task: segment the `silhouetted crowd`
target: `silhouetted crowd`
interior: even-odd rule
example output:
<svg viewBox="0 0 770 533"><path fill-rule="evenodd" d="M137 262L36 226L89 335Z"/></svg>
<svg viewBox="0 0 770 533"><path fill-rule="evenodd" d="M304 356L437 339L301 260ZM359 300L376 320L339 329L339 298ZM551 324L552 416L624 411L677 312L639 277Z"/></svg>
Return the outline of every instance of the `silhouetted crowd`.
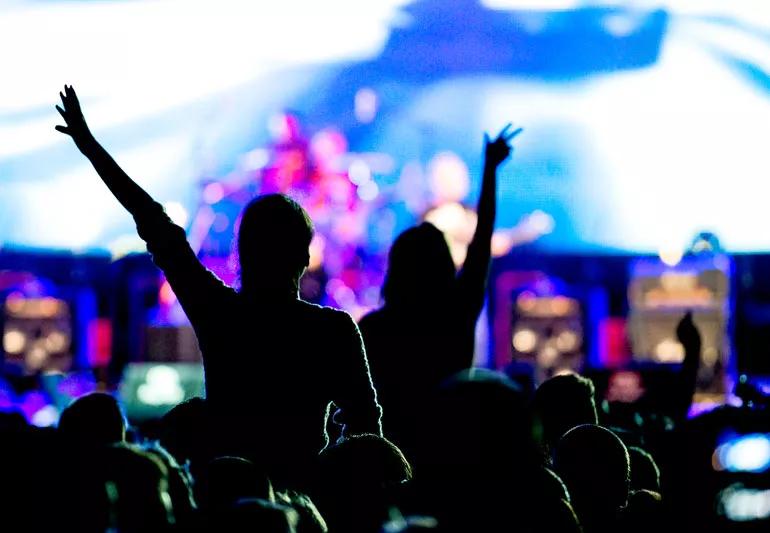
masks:
<svg viewBox="0 0 770 533"><path fill-rule="evenodd" d="M528 395L505 375L487 370L469 369L450 376L416 396L408 430L400 428L411 450L407 456L396 443L376 433L344 434L330 416L326 421L330 441L308 461L301 458L302 472L290 467L291 481L287 480L285 458L275 463L266 451L228 455L232 435L243 434L246 441L283 439L268 427L236 422L223 441L216 409L206 400L197 397L177 405L156 424L149 440L127 425L118 403L110 394L94 393L81 397L64 410L57 429L29 427L20 415L4 415L0 420L1 504L11 531L147 532L400 532L426 530L450 531L599 532L706 531L761 530L763 525L730 521L718 513L714 499L720 481L713 475L711 443L723 428L751 425L755 409L725 407L693 419L662 417L648 411L615 412L610 405L597 406L593 382L576 374L554 376ZM281 410L281 397L266 405L252 405L253 410ZM387 436L388 410L384 403L383 428ZM682 323L695 332L688 316Z"/></svg>
<svg viewBox="0 0 770 533"><path fill-rule="evenodd" d="M688 420L700 358L701 338L690 313L682 318L676 333L686 352L666 414L644 403L615 405L599 401L592 381L575 373L552 377L531 392L502 373L472 367L475 325L484 302L496 205L496 171L512 152L510 142L520 131L506 127L495 140L487 138L477 225L465 262L457 272L443 234L428 222L407 230L396 239L390 252L382 306L356 324L348 314L302 301L298 295L299 281L308 264L313 225L302 207L284 195L256 197L243 211L238 237L240 287L228 287L201 264L187 242L185 233L142 188L126 175L89 132L73 88L65 86L59 110L67 124L56 128L71 137L118 201L134 217L139 234L173 288L199 339L206 378L206 396L179 403L156 424L149 439L127 425L118 403L110 394L94 393L79 398L62 413L57 429L29 427L20 415L6 414L0 418L0 503L7 531L365 533L435 530L453 532L627 532L761 530L767 523L736 520L717 497L725 485L725 467L715 464L714 447L727 427L739 434L769 427L758 404L722 408Z"/></svg>

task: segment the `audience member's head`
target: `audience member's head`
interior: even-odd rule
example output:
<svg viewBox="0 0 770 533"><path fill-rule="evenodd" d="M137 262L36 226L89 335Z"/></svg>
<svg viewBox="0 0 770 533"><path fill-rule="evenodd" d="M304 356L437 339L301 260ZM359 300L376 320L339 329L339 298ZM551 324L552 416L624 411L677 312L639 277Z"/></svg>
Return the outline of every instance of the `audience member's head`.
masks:
<svg viewBox="0 0 770 533"><path fill-rule="evenodd" d="M355 489L366 487L386 487L396 485L408 481L412 478L411 466L399 448L388 440L373 434L363 434L350 436L324 450L320 455L322 475L336 484L343 484Z"/></svg>
<svg viewBox="0 0 770 533"><path fill-rule="evenodd" d="M242 288L248 291L252 290L272 292L279 290L296 289L303 273L309 262L309 246L313 236L313 225L307 213L298 203L286 196L278 194L270 194L257 197L246 206L242 213L238 235L238 251L240 266Z"/></svg>
<svg viewBox="0 0 770 533"><path fill-rule="evenodd" d="M4 411L0 413L0 432L5 434L10 433L15 433L23 430L29 427L23 414L17 411L8 412Z"/></svg>
<svg viewBox="0 0 770 533"><path fill-rule="evenodd" d="M256 498L245 498L239 500L230 506L222 516L221 521L212 527L211 531L223 531L229 533L253 533L258 532L281 533L297 533L298 514L290 507L267 500Z"/></svg>
<svg viewBox="0 0 770 533"><path fill-rule="evenodd" d="M102 459L93 465L95 476L105 490L110 519L115 530L128 533L154 531L163 531L175 523L173 509L169 492L167 470L160 460L136 446L127 444L119 444L106 448L100 455Z"/></svg>
<svg viewBox="0 0 770 533"><path fill-rule="evenodd" d="M424 420L422 441L428 446L419 453L425 461L457 470L465 470L472 475L496 472L505 475L533 465L535 451L530 413L523 394L515 383L502 374L482 369L473 369L454 376L442 386Z"/></svg>
<svg viewBox="0 0 770 533"><path fill-rule="evenodd" d="M551 500L561 499L568 502L571 500L567 487L558 475L551 469L543 466L541 474L536 479L539 492L545 497Z"/></svg>
<svg viewBox="0 0 770 533"><path fill-rule="evenodd" d="M531 513L533 517L531 521L533 531L547 533L552 531L580 533L581 529L575 513L570 503L570 497L567 487L554 471L549 468L543 467L528 488L536 497L531 500Z"/></svg>
<svg viewBox="0 0 770 533"><path fill-rule="evenodd" d="M670 523L666 520L661 495L655 491L645 490L640 490L630 493L627 505L622 514L621 530L630 533L648 533L654 531L664 531L669 530Z"/></svg>
<svg viewBox="0 0 770 533"><path fill-rule="evenodd" d="M420 511L436 518L442 530L455 531L488 531L516 516L521 529L528 528L532 501L541 498L538 490L533 489L540 464L532 433L532 424L526 398L511 380L499 373L474 368L456 375L441 386L420 424L417 469L418 474L415 478L415 491L425 503Z"/></svg>
<svg viewBox="0 0 770 533"><path fill-rule="evenodd" d="M328 527L325 520L311 499L307 495L291 490L276 492L275 498L277 502L293 509L298 514L298 521L296 525L296 529L297 533L328 533Z"/></svg>
<svg viewBox="0 0 770 533"><path fill-rule="evenodd" d="M382 292L385 303L391 305L418 304L422 307L438 298L446 297L450 291L456 275L455 266L444 234L430 223L425 222L417 226L407 229L396 238L389 252L387 272Z"/></svg>
<svg viewBox="0 0 770 533"><path fill-rule="evenodd" d="M591 380L575 374L567 374L554 377L547 380L539 386L535 393L533 401L533 410L542 427L544 443L551 449L567 431L581 424L598 424L598 416L594 397L595 393L594 385Z"/></svg>
<svg viewBox="0 0 770 533"><path fill-rule="evenodd" d="M332 531L377 531L387 517L387 511L394 501L400 488L412 478L411 466L399 449L387 439L371 434L353 436L325 449L319 457L319 482L313 496Z"/></svg>
<svg viewBox="0 0 770 533"><path fill-rule="evenodd" d="M199 475L211 459L210 439L211 435L208 424L208 409L205 399L195 397L178 404L161 418L159 432L159 439L161 446L174 457L179 465L189 465L190 472L194 477Z"/></svg>
<svg viewBox="0 0 770 533"><path fill-rule="evenodd" d="M178 464L174 457L157 442L150 442L142 445L141 449L147 453L153 456L161 462L166 469L168 476L168 490L177 524L186 525L191 523L196 507L193 495L192 486L192 480L188 472Z"/></svg>
<svg viewBox="0 0 770 533"><path fill-rule="evenodd" d="M572 505L587 531L600 530L617 518L617 514L627 503L630 480L628 451L622 441L611 431L598 425L584 424L569 430L559 441L554 451L554 465L557 473L566 484L570 494Z"/></svg>
<svg viewBox="0 0 770 533"><path fill-rule="evenodd" d="M126 426L124 417L115 398L107 394L101 393L91 393L77 399L62 412L58 427L63 436L70 442L79 446L104 446L123 442L125 438Z"/></svg>
<svg viewBox="0 0 770 533"><path fill-rule="evenodd" d="M219 512L230 507L239 500L246 498L253 498L271 501L275 500L271 483L264 473L251 461L238 457L226 457L217 458L210 462L202 478L197 480L201 485L200 491L196 491L200 498L199 505L208 512L213 513Z"/></svg>
<svg viewBox="0 0 770 533"><path fill-rule="evenodd" d="M628 449L630 461L630 487L631 491L646 490L660 492L660 471L653 457L646 451L638 447L630 446Z"/></svg>

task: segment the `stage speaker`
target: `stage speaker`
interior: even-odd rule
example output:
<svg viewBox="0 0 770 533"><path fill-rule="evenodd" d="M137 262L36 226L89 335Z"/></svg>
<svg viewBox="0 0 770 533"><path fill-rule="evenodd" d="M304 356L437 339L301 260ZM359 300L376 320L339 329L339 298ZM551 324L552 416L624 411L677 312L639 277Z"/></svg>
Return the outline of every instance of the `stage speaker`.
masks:
<svg viewBox="0 0 770 533"><path fill-rule="evenodd" d="M731 266L728 258L724 255L688 256L675 266L669 266L656 259L640 259L632 264L629 289L629 315L628 330L635 361L665 364L680 363L684 360L684 348L678 341L675 333L678 321L691 309L702 338L701 365L699 369L697 391L703 395L724 395L726 388L725 379L730 360L730 346L728 334L731 307L729 290Z"/></svg>
<svg viewBox="0 0 770 533"><path fill-rule="evenodd" d="M71 349L72 339L72 324L69 305L63 300L51 297L29 297L16 293L11 293L5 300L3 307L2 345L5 358L5 369L24 374L36 374L40 372L68 372L72 366L73 358Z"/></svg>

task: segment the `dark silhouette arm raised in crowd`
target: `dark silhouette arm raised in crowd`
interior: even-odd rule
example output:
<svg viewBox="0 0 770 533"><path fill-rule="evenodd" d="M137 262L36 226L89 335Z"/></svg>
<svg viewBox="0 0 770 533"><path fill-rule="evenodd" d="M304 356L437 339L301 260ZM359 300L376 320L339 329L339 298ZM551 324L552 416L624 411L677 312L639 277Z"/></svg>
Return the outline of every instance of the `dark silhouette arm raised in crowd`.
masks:
<svg viewBox="0 0 770 533"><path fill-rule="evenodd" d="M523 130L519 128L511 132L512 124L508 124L493 141L485 134L485 145L484 164L481 189L477 207L477 226L473 237L469 245L466 258L457 279L462 303L466 306L469 316L475 319L483 307L486 284L491 256L491 243L496 215L497 169L512 153L511 141Z"/></svg>
<svg viewBox="0 0 770 533"><path fill-rule="evenodd" d="M691 406L696 387L697 377L701 356L702 341L700 333L694 322L692 312L688 311L680 321L676 329L677 340L684 346L685 357L682 366L680 376L679 394L677 400L676 420L680 421L685 420Z"/></svg>
<svg viewBox="0 0 770 533"><path fill-rule="evenodd" d="M126 174L94 137L87 126L75 90L66 85L64 93L60 93L63 107L56 106L67 124L55 128L72 138L79 149L90 161L105 184L124 208L134 217L140 237L145 241L154 261L163 271L202 342L204 361L213 361L206 344L216 351L223 348L221 336L206 333L214 323L220 323L228 314L222 313L234 291L203 266L187 241L184 229L173 223L158 203ZM244 210L239 235L239 255L243 287L249 286L254 294L265 295L276 290L289 301L297 298L297 284L307 264L312 225L301 206L281 195L267 195L256 199ZM335 312L327 315L326 328L333 326L335 369L330 397L341 408L341 422L345 424L347 434L370 433L382 435L380 424L381 411L371 379L366 356L357 326L348 314ZM222 375L218 371L210 372L212 362L207 369L207 388L211 375ZM285 224L283 231L277 231L267 223Z"/></svg>
<svg viewBox="0 0 770 533"><path fill-rule="evenodd" d="M135 217L140 216L155 203L152 197L130 178L120 167L109 154L95 139L86 122L77 96L73 88L65 85L63 93L59 92L62 102L62 106L57 105L56 108L65 121L66 126L57 125L55 130L70 136L82 154L88 158L101 178L112 193L125 209Z"/></svg>
<svg viewBox="0 0 770 533"><path fill-rule="evenodd" d="M65 86L60 94L63 106L55 106L67 125L57 125L56 130L71 137L82 154L87 157L102 180L121 205L134 217L140 237L146 242L155 262L164 272L187 314L192 320L202 307L191 301L197 295L202 295L207 287L223 287L222 282L201 264L187 242L184 229L174 224L166 214L162 206L126 174L110 155L97 141L87 125L77 96L72 86Z"/></svg>

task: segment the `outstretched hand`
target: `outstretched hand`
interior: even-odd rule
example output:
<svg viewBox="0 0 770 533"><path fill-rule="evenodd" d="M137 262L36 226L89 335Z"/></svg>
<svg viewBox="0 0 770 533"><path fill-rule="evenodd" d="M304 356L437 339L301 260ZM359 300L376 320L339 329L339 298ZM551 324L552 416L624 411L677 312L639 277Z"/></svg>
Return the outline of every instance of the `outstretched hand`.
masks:
<svg viewBox="0 0 770 533"><path fill-rule="evenodd" d="M89 143L93 141L93 137L89 129L82 112L78 98L72 86L64 85L64 92L59 93L62 102L62 106L57 105L56 108L64 120L66 126L57 125L55 129L60 132L70 136L82 153Z"/></svg>
<svg viewBox="0 0 770 533"><path fill-rule="evenodd" d="M504 161L508 158L512 150L511 141L519 134L523 131L523 128L518 128L512 132L509 130L513 127L510 122L493 141L485 132L484 136L485 144L485 160L486 164L496 168Z"/></svg>

